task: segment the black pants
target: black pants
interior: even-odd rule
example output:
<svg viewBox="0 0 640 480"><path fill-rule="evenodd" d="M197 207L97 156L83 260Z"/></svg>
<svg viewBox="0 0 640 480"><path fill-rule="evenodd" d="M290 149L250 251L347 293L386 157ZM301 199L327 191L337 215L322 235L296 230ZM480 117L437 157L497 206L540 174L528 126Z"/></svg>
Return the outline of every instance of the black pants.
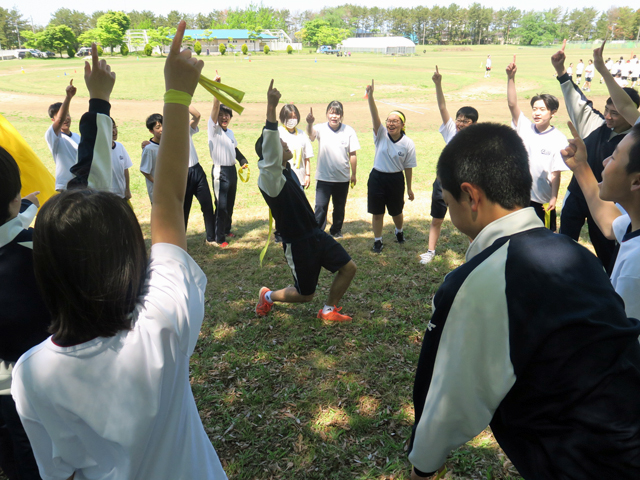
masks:
<svg viewBox="0 0 640 480"><path fill-rule="evenodd" d="M213 165L212 172L215 200L215 242L220 243L225 242L226 235L230 233L237 189L237 172L235 166L225 166Z"/></svg>
<svg viewBox="0 0 640 480"><path fill-rule="evenodd" d="M199 163L188 169L187 185L184 202L184 207L185 229L186 229L192 204L193 198L195 196L201 207L202 212L205 225L206 237L208 241L215 241L215 218L213 208L213 203L206 175L201 165Z"/></svg>
<svg viewBox="0 0 640 480"><path fill-rule="evenodd" d="M11 395L0 395L0 466L9 480L39 480L41 479L28 437L19 418L13 399Z"/></svg>
<svg viewBox="0 0 640 480"><path fill-rule="evenodd" d="M330 234L334 235L341 232L344 220L346 203L349 189L349 182L327 182L318 180L316 187L315 214L316 220L321 230L325 229L327 221L327 215L330 198L332 198L333 206L333 221L330 230Z"/></svg>
<svg viewBox="0 0 640 480"><path fill-rule="evenodd" d="M545 223L545 210L543 204L531 201L529 206L533 207L538 217ZM555 232L557 227L556 218L556 212L555 208L549 212L550 218L550 222L549 229L553 232Z"/></svg>
<svg viewBox="0 0 640 480"><path fill-rule="evenodd" d="M569 192L565 198L561 214L561 220L560 233L568 236L577 241L585 221L587 221L589 236L592 244L598 257L609 275L610 275L616 257L615 250L615 241L607 239L600 230L591 215L586 200L580 195L573 194Z"/></svg>

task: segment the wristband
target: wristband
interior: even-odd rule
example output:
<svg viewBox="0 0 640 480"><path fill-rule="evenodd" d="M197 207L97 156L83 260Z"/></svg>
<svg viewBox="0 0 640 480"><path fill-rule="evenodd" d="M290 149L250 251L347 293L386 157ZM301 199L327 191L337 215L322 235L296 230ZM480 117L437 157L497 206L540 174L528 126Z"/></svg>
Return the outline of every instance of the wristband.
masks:
<svg viewBox="0 0 640 480"><path fill-rule="evenodd" d="M172 89L170 89L165 92L164 97L164 103L171 103L180 104L189 107L193 96L185 92Z"/></svg>

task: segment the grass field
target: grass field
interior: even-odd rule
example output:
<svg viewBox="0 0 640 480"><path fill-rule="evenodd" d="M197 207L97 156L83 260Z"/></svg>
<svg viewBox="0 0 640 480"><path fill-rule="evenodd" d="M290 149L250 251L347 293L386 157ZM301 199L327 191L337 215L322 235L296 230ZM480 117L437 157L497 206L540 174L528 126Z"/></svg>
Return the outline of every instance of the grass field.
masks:
<svg viewBox="0 0 640 480"><path fill-rule="evenodd" d="M418 255L426 250L431 186L443 141L437 130L440 124L431 77L435 65L439 65L451 114L467 103L479 109L481 121L509 122L504 67L517 54L519 70L516 80L523 108L537 91L562 95L549 60L555 49L497 47L437 48L411 58L363 55L341 58L305 54L244 57L205 57L205 75L213 77L217 68L226 83L245 91L245 114L233 118L231 126L252 168L250 182L239 186L233 229L238 236L225 251L205 246L203 222L197 206L192 209L188 231L190 253L207 273L206 318L191 366L193 390L206 430L232 479L306 478L311 479L408 479L410 469L405 447L413 421L412 386L422 338L430 316L431 300L446 273L462 263L469 241L446 220L435 261L428 266L420 265ZM271 77L287 102L296 102L304 116L311 106L320 123L327 103L335 98L345 102L345 123L355 127L363 147L358 153L358 185L350 191L342 243L358 265L359 271L341 306L355 318L352 324L327 326L315 319L332 279L328 273L322 273L315 302L303 305L277 305L268 318L256 318L254 308L260 286L280 288L293 283L280 246L271 245L261 269L257 257L267 238L267 208L257 188L257 167L253 146L264 121L266 88ZM373 162L373 144L364 88L371 78L376 79L376 96L381 114L398 107L408 115L407 133L416 143L418 166L414 171L415 202L408 202L405 209L407 244L400 246L392 242L390 221L385 227L385 249L381 255L371 253L372 235L366 207L366 181ZM43 136L50 123L45 111L50 103L62 100L70 77L79 88L71 109L74 130L88 103L80 58L0 62L0 112L14 124L53 173L53 163ZM117 75L112 114L119 124L120 140L132 156L132 202L148 240L150 208L142 175L138 172L141 141L150 137L143 123L148 114L162 111L163 58L107 57ZM449 456L447 478L520 478L487 430ZM203 115L202 132L193 137L203 166L210 171L206 127L211 98L199 88L194 103ZM596 82L592 85L595 107L603 109L607 90ZM484 79L481 63L491 53L494 67L491 79ZM566 133L567 112L562 105L554 123ZM569 51L570 61L587 60L589 51ZM307 195L313 205L313 184ZM565 173L562 195L570 177Z"/></svg>

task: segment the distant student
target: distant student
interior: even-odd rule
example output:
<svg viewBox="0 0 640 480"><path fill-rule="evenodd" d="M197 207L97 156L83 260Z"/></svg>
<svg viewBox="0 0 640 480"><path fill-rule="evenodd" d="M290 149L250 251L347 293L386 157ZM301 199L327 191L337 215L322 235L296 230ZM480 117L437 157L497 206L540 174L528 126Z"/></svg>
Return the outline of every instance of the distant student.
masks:
<svg viewBox="0 0 640 480"><path fill-rule="evenodd" d="M580 60L576 67L576 70L577 84L580 84L581 78L585 67L582 59L580 59Z"/></svg>
<svg viewBox="0 0 640 480"><path fill-rule="evenodd" d="M163 125L163 115L156 113L149 116L146 121L146 127L153 136L143 150L141 159L140 170L146 180L147 190L150 202L153 204L153 192L155 177L156 160L162 135Z"/></svg>
<svg viewBox="0 0 640 480"><path fill-rule="evenodd" d="M592 80L594 76L595 68L594 64L593 66L593 61L590 59L588 64L585 70L585 81L583 85L583 90L589 93L590 89Z"/></svg>
<svg viewBox="0 0 640 480"><path fill-rule="evenodd" d="M394 223L396 240L400 244L406 243L403 228L404 219L403 215L405 182L409 201L414 201L414 194L412 190L412 170L417 166L415 144L405 133L406 118L402 112L395 110L389 113L384 126L381 121L374 98L374 79L366 89L373 126L375 150L374 162L367 185L368 191L368 211L372 216L372 227L374 236L373 253L381 253L383 246L383 239L382 234L385 210L385 206Z"/></svg>
<svg viewBox="0 0 640 480"><path fill-rule="evenodd" d="M486 62L485 73L484 78L489 78L490 76L491 69L492 63L491 56L489 55L488 54Z"/></svg>
<svg viewBox="0 0 640 480"><path fill-rule="evenodd" d="M479 117L478 111L475 108L467 106L461 108L457 111L455 119L451 118L447 108L442 86L442 77L436 65L436 70L432 78L435 85L439 111L443 122L439 130L443 137L444 141L448 144L455 135L460 131L477 122ZM428 264L433 260L436 254L436 247L441 231L442 224L447 212L447 205L444 200L440 181L437 177L432 185L431 209L430 214L432 218L429 229L428 244L428 249L426 253L421 254L420 264Z"/></svg>
<svg viewBox="0 0 640 480"><path fill-rule="evenodd" d="M573 65L574 64L570 63L566 70L569 77L570 78L572 78L573 72Z"/></svg>
<svg viewBox="0 0 640 480"><path fill-rule="evenodd" d="M118 138L118 129L115 120L112 119L113 124L112 135L112 150L111 155L112 175L111 192L128 201L132 197L130 189L130 185L129 168L133 165L129 155L125 148L121 143L116 141Z"/></svg>
<svg viewBox="0 0 640 480"><path fill-rule="evenodd" d="M328 210L331 199L333 203L333 219L329 233L335 238L342 238L342 228L344 220L346 203L350 184L352 188L356 185L357 153L360 146L355 130L342 122L344 115L344 109L342 103L338 101L333 101L328 104L326 111L327 122L314 126L315 118L311 109L306 119L307 123L307 133L311 141L318 139L318 150L316 174L316 186L315 215L319 226L324 231L326 227Z"/></svg>
<svg viewBox="0 0 640 480"><path fill-rule="evenodd" d="M532 109L532 121L528 120L519 108L515 84L515 77L517 70L514 54L514 61L506 69L508 79L507 94L508 105L512 116L512 125L522 139L529 154L529 162L531 174L533 178L531 194L531 205L545 225L551 230L555 232L556 228L556 204L561 178L561 171L567 171L559 151L567 145L567 137L551 125L551 120L559 108L559 102L555 96L548 94L535 95L530 102Z"/></svg>
<svg viewBox="0 0 640 480"><path fill-rule="evenodd" d="M77 152L80 139L78 133L72 133L70 129L71 119L69 112L70 103L77 90L73 85L72 79L66 89L66 96L64 101L53 104L49 106L48 113L52 121L52 125L50 126L45 134L45 139L52 154L56 169L55 176L56 180L55 187L57 191L64 191L67 187L67 183L74 177L70 171L71 167L75 165L77 161Z"/></svg>
<svg viewBox="0 0 640 480"><path fill-rule="evenodd" d="M11 480L41 480L29 440L17 413L15 403L11 395L11 372L21 355L47 338L50 316L36 283L33 267L33 228L28 228L37 212L39 205L36 192L22 198L20 192L22 187L19 168L15 160L4 148L0 147L0 369L0 470Z"/></svg>
<svg viewBox="0 0 640 480"><path fill-rule="evenodd" d="M335 274L325 305L317 314L318 319L334 322L351 321L351 317L340 313L340 309L337 305L350 285L356 273L356 266L347 252L336 240L319 228L313 211L295 174L288 162L292 157L292 153L280 138L277 124L276 109L281 95L271 81L267 94L267 120L261 136L256 143L256 152L260 159L258 163L259 170L258 187L270 209L277 229L282 236L284 253L293 274L294 286L272 291L265 286L260 289L259 300L255 310L257 315L265 316L272 310L274 302L295 303L309 302L313 299L317 286L320 270L324 268Z"/></svg>
<svg viewBox="0 0 640 480"><path fill-rule="evenodd" d="M210 153L213 163L212 174L215 203L215 245L224 248L228 247L227 237L236 237L231 231L232 220L236 197L238 176L235 165L236 159L240 164L241 168L247 168L247 162L237 148L238 144L232 130L228 128L234 112L227 106L221 103L218 99L214 98L213 105L208 123L208 140ZM214 80L220 82L222 78L217 74Z"/></svg>
<svg viewBox="0 0 640 480"><path fill-rule="evenodd" d="M285 142L292 153L293 157L289 162L293 171L297 175L301 185L306 190L310 184L310 159L314 156L313 149L308 137L303 130L297 128L300 121L300 114L298 109L293 103L286 103L279 112L279 118L281 125L279 129L280 138Z"/></svg>
<svg viewBox="0 0 640 480"><path fill-rule="evenodd" d="M178 479L226 480L226 475L200 419L189 381L189 359L195 349L204 315L204 295L207 278L188 253L183 216L183 207L189 157L188 106L204 63L190 57L190 51L178 53L186 23L181 21L165 64L164 132L155 170L154 200L151 213L151 248L148 260L143 234L133 211L112 193L89 190L69 190L48 200L39 213L34 232L34 272L52 316L52 336L23 355L14 367L12 391L20 417L31 442L40 471L46 479L92 478L173 480ZM95 43L92 47L92 68L85 66L85 78L91 98L89 114L109 115L109 100L115 77L104 61L99 63Z"/></svg>

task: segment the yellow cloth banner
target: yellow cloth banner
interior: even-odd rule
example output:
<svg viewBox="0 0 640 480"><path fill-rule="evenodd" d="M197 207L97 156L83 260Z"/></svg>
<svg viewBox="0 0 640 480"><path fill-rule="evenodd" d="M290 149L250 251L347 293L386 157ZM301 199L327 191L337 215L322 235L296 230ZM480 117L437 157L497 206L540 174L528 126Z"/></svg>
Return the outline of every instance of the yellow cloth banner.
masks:
<svg viewBox="0 0 640 480"><path fill-rule="evenodd" d="M267 240L265 245L262 251L261 252L259 259L260 263L260 267L262 267L262 265L263 259L268 249L271 237L273 220L272 213L270 209L269 210L269 228Z"/></svg>
<svg viewBox="0 0 640 480"><path fill-rule="evenodd" d="M239 114L242 114L244 108L235 102L240 102L243 100L245 93L227 85L212 80L200 74L199 84L205 88L210 93L221 102Z"/></svg>
<svg viewBox="0 0 640 480"><path fill-rule="evenodd" d="M545 220L544 219L545 226L548 230L550 228L551 222L551 213L548 209L549 205L549 203L544 203L543 206L545 214L544 216Z"/></svg>
<svg viewBox="0 0 640 480"><path fill-rule="evenodd" d="M240 179L243 183L247 183L249 181L250 177L250 170L248 164L245 168L241 167L238 170L238 175ZM246 171L246 175L245 177L245 173Z"/></svg>
<svg viewBox="0 0 640 480"><path fill-rule="evenodd" d="M22 187L21 194L23 197L36 191L40 191L38 198L41 205L45 203L49 198L55 194L55 179L39 158L16 129L4 116L0 115L0 145L14 158L20 169Z"/></svg>

